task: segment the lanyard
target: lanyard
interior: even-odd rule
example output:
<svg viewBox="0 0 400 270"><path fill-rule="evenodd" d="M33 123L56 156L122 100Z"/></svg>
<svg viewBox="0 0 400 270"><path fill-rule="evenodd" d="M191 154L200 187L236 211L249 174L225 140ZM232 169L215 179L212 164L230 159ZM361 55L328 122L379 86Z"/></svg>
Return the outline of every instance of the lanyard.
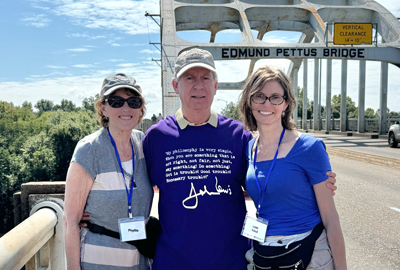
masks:
<svg viewBox="0 0 400 270"><path fill-rule="evenodd" d="M285 129L283 128L275 155L268 172L266 179L265 184L262 190L261 189L260 183L256 172L256 162L258 145L257 145L255 149L254 160L254 167L256 182L259 193L260 198L259 201L257 208L257 218L259 215L260 210L263 200L264 196L264 192L266 189L269 178L275 164L277 158L279 147L285 133ZM257 143L258 144L258 140Z"/></svg>
<svg viewBox="0 0 400 270"><path fill-rule="evenodd" d="M129 219L130 218L132 218L131 201L132 203L133 190L134 186L136 189L136 184L134 180L134 174L135 164L134 157L134 153L133 146L131 138L130 141L132 152L132 165L133 170L132 174L131 179L130 191L128 193L128 188L127 188L125 180L125 175L122 166L117 148L115 142L112 137L110 133L109 129L107 129L111 142L114 148L115 152L118 162L122 175L124 179L124 183L126 190L128 202Z"/></svg>

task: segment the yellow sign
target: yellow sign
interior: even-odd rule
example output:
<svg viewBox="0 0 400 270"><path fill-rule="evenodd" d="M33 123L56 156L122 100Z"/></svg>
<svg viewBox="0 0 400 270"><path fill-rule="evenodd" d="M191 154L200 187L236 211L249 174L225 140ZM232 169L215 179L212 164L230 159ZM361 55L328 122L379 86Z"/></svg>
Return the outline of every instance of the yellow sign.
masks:
<svg viewBox="0 0 400 270"><path fill-rule="evenodd" d="M372 44L372 24L368 23L363 23L359 24L353 23L334 23L334 45L358 45L362 43Z"/></svg>

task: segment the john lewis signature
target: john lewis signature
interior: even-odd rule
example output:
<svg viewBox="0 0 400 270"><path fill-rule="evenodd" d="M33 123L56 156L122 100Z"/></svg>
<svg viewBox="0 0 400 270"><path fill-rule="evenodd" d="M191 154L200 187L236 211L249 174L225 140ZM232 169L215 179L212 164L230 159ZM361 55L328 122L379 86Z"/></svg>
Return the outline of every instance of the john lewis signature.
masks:
<svg viewBox="0 0 400 270"><path fill-rule="evenodd" d="M217 177L215 177L216 181L215 186L215 191L208 191L206 185L204 185L204 189L199 189L197 193L193 183L192 181L189 196L182 201L183 206L187 209L193 209L197 208L198 202L198 196L202 196L207 195L211 196L215 195L219 195L222 193L231 195L232 193L229 184L227 189L223 189L219 184L218 186L218 181ZM187 205L186 202L192 199L196 200L195 201L194 205Z"/></svg>

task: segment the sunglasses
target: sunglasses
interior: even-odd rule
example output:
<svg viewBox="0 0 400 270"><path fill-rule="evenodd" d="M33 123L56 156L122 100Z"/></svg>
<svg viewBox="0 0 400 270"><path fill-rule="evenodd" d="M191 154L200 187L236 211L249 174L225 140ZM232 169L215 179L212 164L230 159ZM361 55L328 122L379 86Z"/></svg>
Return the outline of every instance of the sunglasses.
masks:
<svg viewBox="0 0 400 270"><path fill-rule="evenodd" d="M251 100L255 103L260 104L264 104L269 98L269 100L272 105L278 105L282 104L285 100L286 97L278 94L274 94L269 97L266 96L262 93L257 93L252 96Z"/></svg>
<svg viewBox="0 0 400 270"><path fill-rule="evenodd" d="M139 97L131 97L127 99L117 96L111 96L104 100L112 107L115 108L120 108L127 102L129 107L133 109L137 109L141 108L143 104L143 100Z"/></svg>

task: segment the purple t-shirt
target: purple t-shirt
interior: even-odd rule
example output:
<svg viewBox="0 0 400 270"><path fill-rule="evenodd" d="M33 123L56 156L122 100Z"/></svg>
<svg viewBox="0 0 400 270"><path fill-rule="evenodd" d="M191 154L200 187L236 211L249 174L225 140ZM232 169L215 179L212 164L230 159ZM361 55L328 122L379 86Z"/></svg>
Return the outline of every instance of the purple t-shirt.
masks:
<svg viewBox="0 0 400 270"><path fill-rule="evenodd" d="M273 169L268 180L260 212L260 216L269 221L267 232L267 236L274 235L290 235L303 233L308 231L315 227L321 220L313 188L314 185L324 181L329 177L325 174L331 170L328 156L322 141L307 134L302 134L286 157L277 159ZM257 206L258 205L260 197L256 181L254 169L254 163L251 159L251 151L256 137L248 143L247 156L249 162L246 180L246 189ZM261 189L265 187L266 177L273 160L256 162L257 174Z"/></svg>
<svg viewBox="0 0 400 270"><path fill-rule="evenodd" d="M153 264L153 269L157 270L180 269L202 270L207 269L246 269L245 251L249 248L247 239L240 234L246 211L242 187L244 187L247 164L245 153L248 142L251 138L251 133L244 131L241 123L223 116L219 115L217 128L208 124L201 126L189 126L181 130L174 117L168 117L151 128L144 137L143 144L146 162L151 182L159 187L159 217L162 227L162 231L158 240L156 254Z"/></svg>

